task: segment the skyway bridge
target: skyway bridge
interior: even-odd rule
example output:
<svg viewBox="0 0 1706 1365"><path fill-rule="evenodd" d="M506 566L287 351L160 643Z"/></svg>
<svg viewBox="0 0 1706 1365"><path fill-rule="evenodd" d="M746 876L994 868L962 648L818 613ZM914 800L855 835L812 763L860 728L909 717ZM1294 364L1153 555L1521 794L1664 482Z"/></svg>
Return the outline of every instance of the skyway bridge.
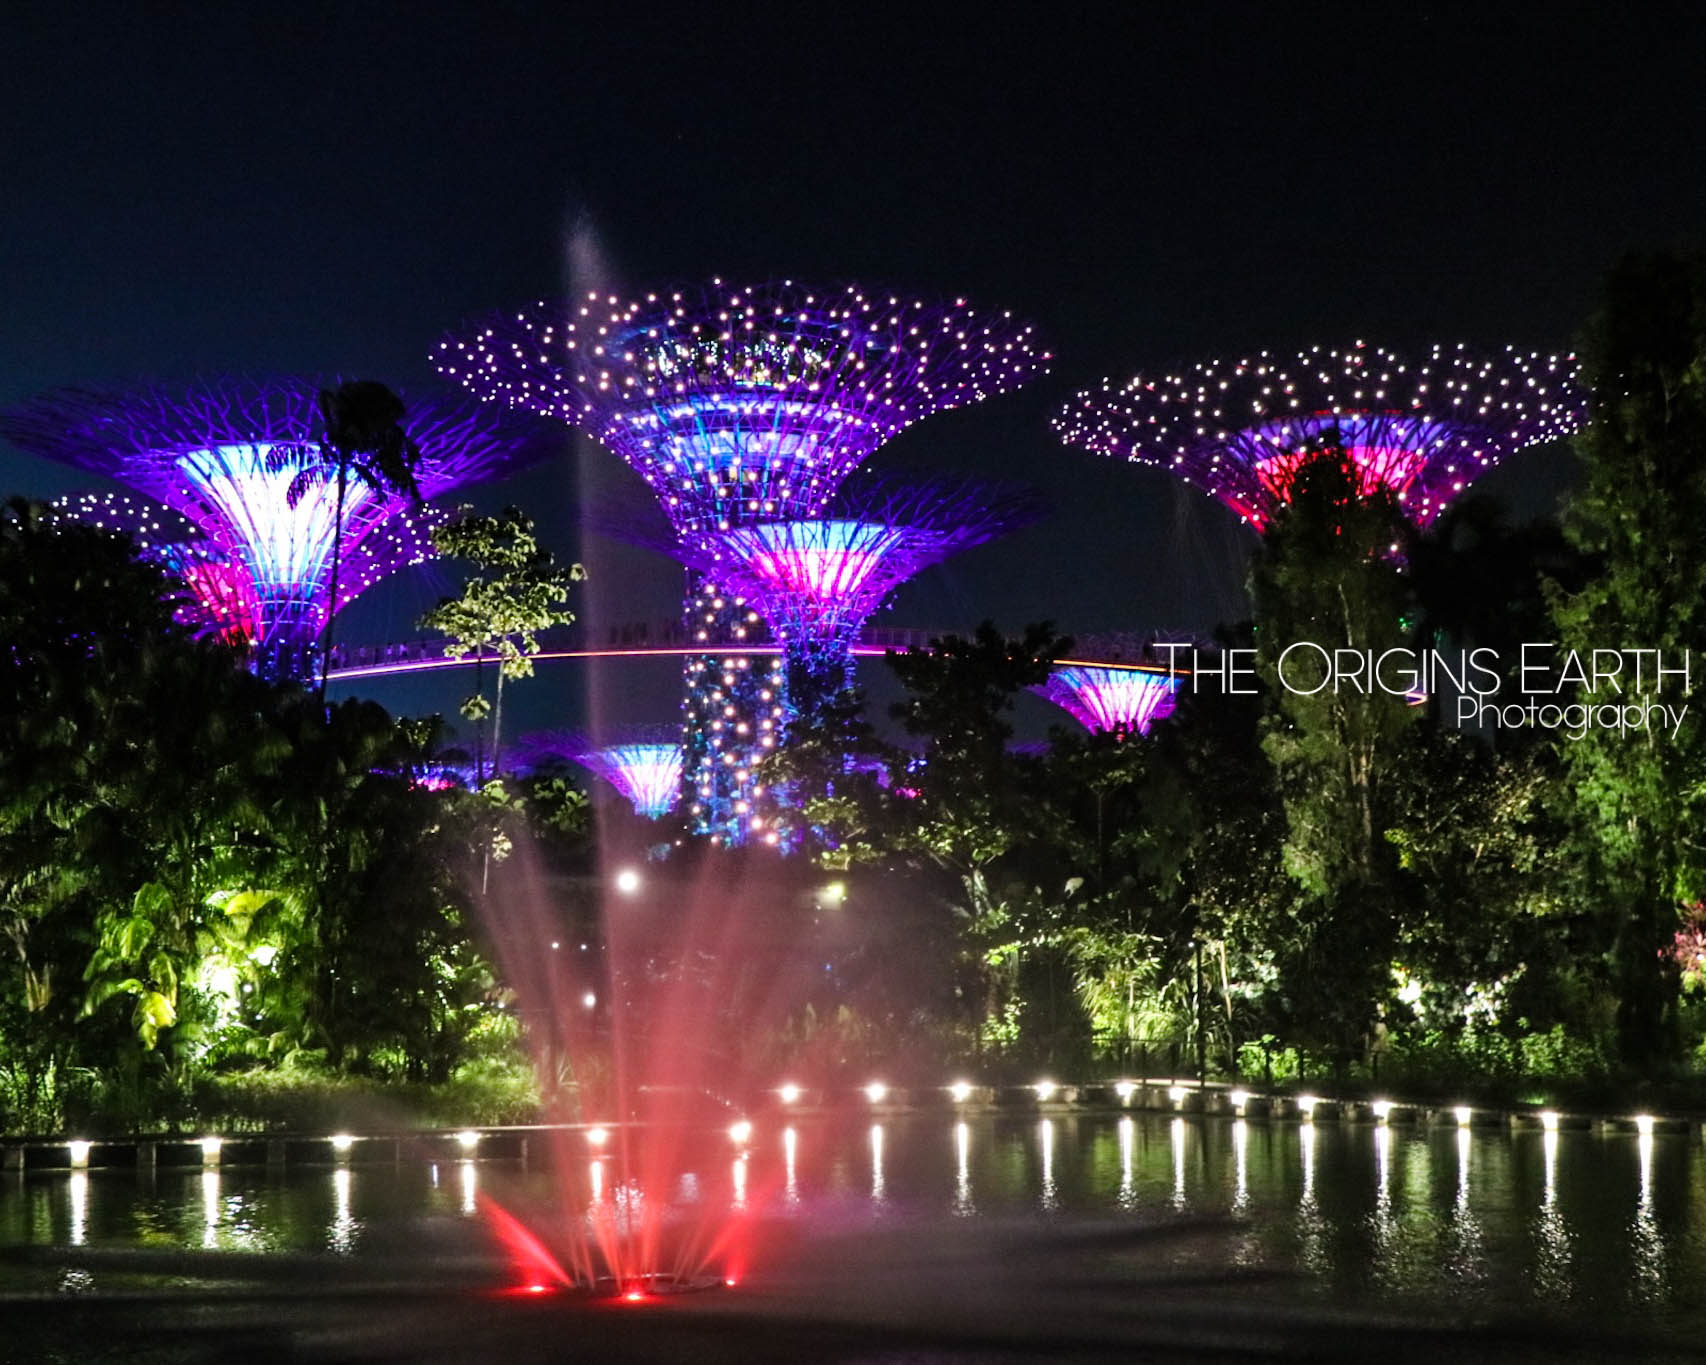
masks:
<svg viewBox="0 0 1706 1365"><path fill-rule="evenodd" d="M540 633L542 647L535 661L663 658L716 655L774 655L784 647L773 640L727 644L694 643L680 620L627 622L597 631L576 630ZM481 660L472 655L447 659L443 637L422 638L377 644L335 646L327 681L346 682L475 666ZM1135 672L1186 674L1187 668L1168 669L1166 653L1157 651L1154 637L1107 633L1075 637L1071 657L1058 661L1063 666L1096 667ZM857 657L871 657L908 649L929 649L933 640L967 631L897 627L867 628L851 651Z"/></svg>

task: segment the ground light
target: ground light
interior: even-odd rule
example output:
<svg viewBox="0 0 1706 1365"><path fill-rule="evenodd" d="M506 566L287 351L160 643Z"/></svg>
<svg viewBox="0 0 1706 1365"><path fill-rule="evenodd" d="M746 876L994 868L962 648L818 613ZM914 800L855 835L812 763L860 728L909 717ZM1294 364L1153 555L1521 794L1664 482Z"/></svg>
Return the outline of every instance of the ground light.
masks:
<svg viewBox="0 0 1706 1365"><path fill-rule="evenodd" d="M882 1081L873 1081L865 1087L865 1093L870 1102L874 1104L883 1102L888 1093L888 1087Z"/></svg>
<svg viewBox="0 0 1706 1365"><path fill-rule="evenodd" d="M608 1131L602 1127L593 1127L587 1131L586 1137L589 1144L596 1147L602 1147L608 1140Z"/></svg>
<svg viewBox="0 0 1706 1365"><path fill-rule="evenodd" d="M1454 1112L1458 1127L1466 1127L1470 1125L1473 1115L1472 1109L1466 1105L1460 1105L1455 1108Z"/></svg>
<svg viewBox="0 0 1706 1365"><path fill-rule="evenodd" d="M1176 1106L1181 1105L1187 1094L1185 1087L1176 1084L1169 1087L1168 1094L1169 1101Z"/></svg>
<svg viewBox="0 0 1706 1365"><path fill-rule="evenodd" d="M1242 1115L1251 1098L1250 1094L1247 1090L1237 1089L1229 1092L1229 1100L1238 1114Z"/></svg>
<svg viewBox="0 0 1706 1365"><path fill-rule="evenodd" d="M969 1082L959 1081L952 1084L949 1088L950 1095L955 1104L964 1103L971 1097L972 1087Z"/></svg>
<svg viewBox="0 0 1706 1365"><path fill-rule="evenodd" d="M198 1144L203 1157L204 1161L210 1161L218 1158L222 1148L222 1138L209 1136L201 1138Z"/></svg>
<svg viewBox="0 0 1706 1365"><path fill-rule="evenodd" d="M1645 1137L1652 1136L1654 1129L1654 1117L1649 1114L1640 1114L1635 1117L1635 1123L1639 1134Z"/></svg>
<svg viewBox="0 0 1706 1365"><path fill-rule="evenodd" d="M1033 1088L1040 1102L1046 1102L1053 1098L1057 1089L1056 1083L1046 1079L1036 1083Z"/></svg>
<svg viewBox="0 0 1706 1365"><path fill-rule="evenodd" d="M465 1151L472 1151L478 1144L480 1140L480 1134L471 1130L463 1130L456 1135L456 1140L459 1146Z"/></svg>
<svg viewBox="0 0 1706 1365"><path fill-rule="evenodd" d="M1557 1132L1559 1125L1559 1116L1557 1112L1552 1110L1542 1110L1538 1116L1544 1130L1548 1132Z"/></svg>
<svg viewBox="0 0 1706 1365"><path fill-rule="evenodd" d="M352 1148L354 1139L352 1135L347 1133L339 1133L331 1136L329 1140L333 1150L339 1153L348 1153Z"/></svg>
<svg viewBox="0 0 1706 1365"><path fill-rule="evenodd" d="M1296 1103L1302 1115L1307 1119L1312 1119L1314 1110L1320 1102L1319 1097L1309 1094L1297 1096Z"/></svg>
<svg viewBox="0 0 1706 1365"><path fill-rule="evenodd" d="M728 1131L731 1140L737 1144L744 1145L749 1142L752 1135L753 1127L750 1121L743 1119L731 1125Z"/></svg>
<svg viewBox="0 0 1706 1365"><path fill-rule="evenodd" d="M634 868L624 868L616 873L613 882L615 889L620 893L626 896L631 896L637 893L640 889L642 882L640 875Z"/></svg>
<svg viewBox="0 0 1706 1365"><path fill-rule="evenodd" d="M91 1148L91 1143L85 1140L72 1140L67 1145L70 1165L75 1168L80 1168L88 1165Z"/></svg>
<svg viewBox="0 0 1706 1365"><path fill-rule="evenodd" d="M1116 1083L1114 1088L1117 1096L1122 1103L1129 1103L1136 1091L1136 1084L1127 1080L1123 1080Z"/></svg>
<svg viewBox="0 0 1706 1365"><path fill-rule="evenodd" d="M800 1099L801 1090L798 1085L791 1083L786 1083L779 1087L777 1093L783 1105L792 1105Z"/></svg>
<svg viewBox="0 0 1706 1365"><path fill-rule="evenodd" d="M1371 1109L1376 1119L1383 1123L1388 1121L1395 1105L1389 1099L1379 1099L1372 1102Z"/></svg>

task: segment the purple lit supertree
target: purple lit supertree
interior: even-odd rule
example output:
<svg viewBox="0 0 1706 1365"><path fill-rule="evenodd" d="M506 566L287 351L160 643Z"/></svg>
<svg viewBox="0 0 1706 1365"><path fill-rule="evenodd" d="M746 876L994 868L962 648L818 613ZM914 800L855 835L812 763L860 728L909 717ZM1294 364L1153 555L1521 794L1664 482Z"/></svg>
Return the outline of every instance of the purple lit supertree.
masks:
<svg viewBox="0 0 1706 1365"><path fill-rule="evenodd" d="M732 587L753 603L785 648L791 697L798 681L815 693L840 691L851 680L851 648L864 624L902 582L952 554L1032 524L1044 515L1047 505L1033 490L968 479L942 479L904 484L881 480L839 498L834 508L817 518L755 522L684 540L677 552L709 578Z"/></svg>
<svg viewBox="0 0 1706 1365"><path fill-rule="evenodd" d="M1408 358L1360 342L1344 351L1314 348L1288 359L1263 352L1251 359L1197 365L1186 377L1144 378L1080 393L1057 415L1053 426L1065 443L1171 470L1219 499L1260 533L1290 496L1291 483L1302 462L1321 450L1341 449L1356 469L1362 493L1387 488L1414 524L1424 528L1475 479L1519 448L1569 435L1584 420L1586 403L1573 356L1506 351L1482 356L1463 346L1436 346L1423 357Z"/></svg>
<svg viewBox="0 0 1706 1365"><path fill-rule="evenodd" d="M113 478L180 515L200 534L192 543L154 530L158 514L137 503L96 495L75 507L76 514L131 533L145 552L166 561L188 556L179 571L220 630L247 640L255 664L267 671L307 675L329 612L340 609L379 579L434 554L429 533L438 515L398 493L350 479L344 502L336 604L329 602L337 524L335 480L304 481L290 496L299 474L323 467L318 384L303 378L268 381L205 381L180 390L154 386L126 392L67 390L46 394L0 420L0 431L25 450ZM423 499L514 468L547 450L539 434L474 407L431 402L410 404L405 427L422 455L415 474Z"/></svg>
<svg viewBox="0 0 1706 1365"><path fill-rule="evenodd" d="M802 521L820 517L848 475L877 448L921 418L1014 388L1047 371L1049 354L1039 349L1032 328L1006 313L975 310L962 299L938 303L867 294L852 285L817 291L787 281L743 288L712 281L708 286L628 302L594 294L576 305L544 304L493 318L441 344L435 363L483 399L565 420L600 440L643 477L683 542L734 530L748 523ZM746 837L733 812L780 714L781 673L744 655L707 652L684 663L687 788L712 795L699 801L699 829ZM758 624L745 593L730 583L709 579L692 584L683 609L691 638L719 650L753 639Z"/></svg>
<svg viewBox="0 0 1706 1365"><path fill-rule="evenodd" d="M781 743L789 727L818 734L852 678L852 647L865 623L900 584L931 563L1035 522L1047 505L1032 489L977 480L945 478L932 481L871 480L840 497L818 518L751 522L726 530L677 538L648 515L604 520L604 528L630 541L671 554L756 609L782 647L782 663L753 677L747 657L707 657L690 693L684 730L690 763L695 735L707 736L706 765L684 788L696 821L719 839L741 840L769 824L759 809L777 796L757 782L756 764ZM762 710L754 721L734 703L741 687L755 685ZM713 778L726 771L737 780L731 792L720 792ZM726 794L727 810L711 809Z"/></svg>
<svg viewBox="0 0 1706 1365"><path fill-rule="evenodd" d="M67 520L129 535L143 558L158 565L185 585L191 597L177 616L200 635L214 636L243 649L257 649L267 638L261 591L249 562L222 548L193 524L155 504L121 493L84 493L61 498L53 506ZM381 535L369 537L357 550L345 555L338 588L339 610L377 581L400 568L421 563L435 556L430 531L446 514L424 506L400 511ZM287 639L274 630L273 657L303 657L302 633Z"/></svg>
<svg viewBox="0 0 1706 1365"><path fill-rule="evenodd" d="M675 806L681 791L682 749L679 727L628 727L601 743L583 734L568 732L545 732L525 737L517 748L521 766L535 770L554 761L571 761L609 782L631 803L638 814L656 820Z"/></svg>
<svg viewBox="0 0 1706 1365"><path fill-rule="evenodd" d="M1056 666L1047 682L1031 689L1061 707L1092 732L1146 734L1154 722L1171 715L1175 707L1179 678L1163 670L1138 667L1106 667L1083 665Z"/></svg>

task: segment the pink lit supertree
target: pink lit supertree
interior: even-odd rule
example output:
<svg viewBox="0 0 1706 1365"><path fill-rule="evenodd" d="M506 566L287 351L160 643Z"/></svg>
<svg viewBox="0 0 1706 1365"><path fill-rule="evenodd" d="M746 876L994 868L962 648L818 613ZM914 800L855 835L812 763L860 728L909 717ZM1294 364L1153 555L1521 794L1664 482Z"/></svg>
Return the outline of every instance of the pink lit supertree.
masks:
<svg viewBox="0 0 1706 1365"><path fill-rule="evenodd" d="M156 533L157 511L133 500L94 494L69 510L132 534L146 553L184 560L176 568L223 634L246 641L256 665L267 671L306 676L327 618L384 576L433 555L429 532L437 514L395 491L352 478L345 496L340 535L335 482L305 476L324 467L324 434L317 381L291 378L268 381L212 380L180 388L149 386L130 391L62 390L42 396L0 419L0 431L22 448L114 479L182 517L200 537L192 542ZM423 499L511 470L547 452L541 432L470 405L410 402L404 425L422 455L415 476ZM331 602L334 544L338 545L337 602Z"/></svg>
<svg viewBox="0 0 1706 1365"><path fill-rule="evenodd" d="M546 415L580 427L616 453L647 482L682 543L737 530L748 523L802 522L821 517L848 475L883 444L923 417L1010 390L1047 371L1049 359L1029 325L1004 312L975 309L964 300L926 301L864 291L853 284L818 290L788 281L741 287L714 280L704 287L651 294L633 302L595 294L571 304L542 304L487 319L441 344L435 360L439 370L485 400ZM684 713L688 786L713 792L698 812L700 831L738 840L746 836L733 808L745 800L762 744L780 716L781 674L754 656L722 652L761 637L750 593L712 576L692 582L683 608L690 638L717 650L686 660Z"/></svg>
<svg viewBox="0 0 1706 1365"><path fill-rule="evenodd" d="M1054 668L1047 682L1031 689L1070 713L1081 724L1093 732L1146 734L1154 722L1173 714L1180 678L1163 669L1136 666L1110 667L1083 665L1065 665Z"/></svg>
<svg viewBox="0 0 1706 1365"><path fill-rule="evenodd" d="M1263 352L1253 358L1197 365L1186 376L1137 377L1122 385L1109 381L1070 400L1053 423L1062 440L1099 453L1168 469L1222 501L1258 532L1266 529L1303 461L1321 450L1340 450L1352 462L1363 494L1385 487L1417 527L1425 527L1474 480L1517 449L1566 436L1584 421L1586 402L1574 357L1515 351L1481 355L1460 344L1409 357L1358 342L1342 351L1317 347L1288 358Z"/></svg>

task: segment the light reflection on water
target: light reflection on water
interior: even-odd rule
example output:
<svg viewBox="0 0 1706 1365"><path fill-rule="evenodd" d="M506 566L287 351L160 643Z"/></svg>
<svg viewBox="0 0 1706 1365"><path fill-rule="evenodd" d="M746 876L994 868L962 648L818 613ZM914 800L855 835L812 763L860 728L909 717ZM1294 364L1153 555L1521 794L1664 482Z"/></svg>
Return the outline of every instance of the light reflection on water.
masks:
<svg viewBox="0 0 1706 1365"><path fill-rule="evenodd" d="M976 1212L972 1191L969 1166L970 1146L970 1127L965 1121L956 1123L954 1132L957 1162L955 1193L953 1212L959 1216L969 1216ZM792 1181L792 1158L790 1157L790 1181ZM792 1202L798 1204L797 1193Z"/></svg>
<svg viewBox="0 0 1706 1365"><path fill-rule="evenodd" d="M1284 1123L1142 1114L1100 1117L894 1117L881 1124L793 1118L787 1128L759 1129L749 1155L730 1161L722 1134L707 1135L703 1164L670 1179L673 1199L794 1220L896 1215L927 1226L932 1219L1233 1215L1242 1220L1225 1253L1233 1263L1303 1268L1336 1298L1365 1300L1395 1295L1486 1305L1565 1304L1607 1317L1639 1308L1674 1314L1706 1305L1706 1152L1685 1137ZM212 1248L223 1251L318 1250L359 1258L388 1228L393 1245L421 1215L460 1219L476 1213L480 1191L550 1203L550 1175L503 1161L462 1160L444 1180L436 1166L338 1164L273 1170L235 1166L141 1174L128 1170L9 1173L0 1181L0 1245ZM600 1159L584 1165L591 1205L622 1222L643 1193Z"/></svg>

